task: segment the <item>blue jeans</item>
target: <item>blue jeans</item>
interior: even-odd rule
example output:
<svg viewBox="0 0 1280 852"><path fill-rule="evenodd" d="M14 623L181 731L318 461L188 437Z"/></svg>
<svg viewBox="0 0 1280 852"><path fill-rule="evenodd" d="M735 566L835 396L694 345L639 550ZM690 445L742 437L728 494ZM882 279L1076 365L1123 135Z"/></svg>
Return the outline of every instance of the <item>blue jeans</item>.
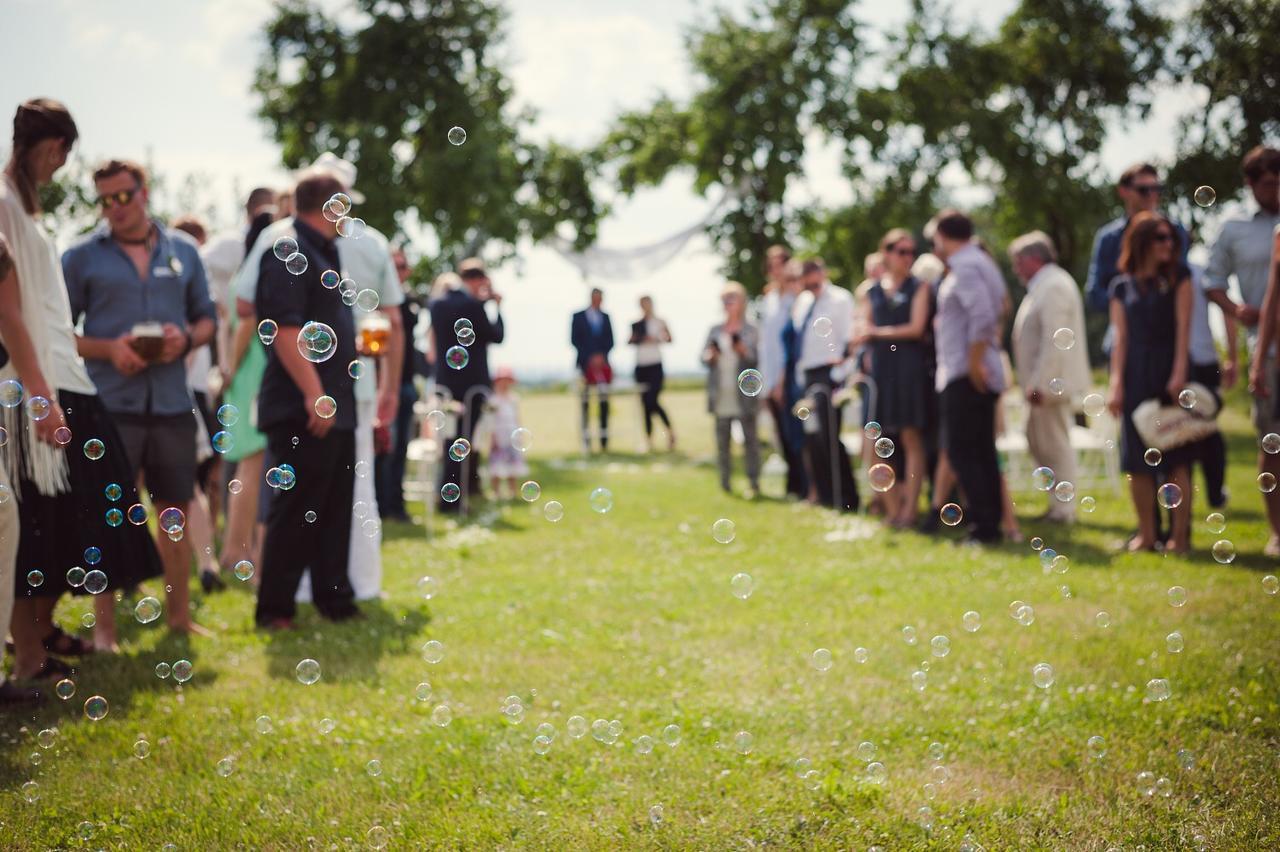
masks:
<svg viewBox="0 0 1280 852"><path fill-rule="evenodd" d="M418 398L416 389L412 383L401 384L397 414L391 426L391 447L389 452L375 456L375 490L380 513L384 517L403 517L406 513L403 491L403 482L405 474L408 444L411 439L414 418L413 407Z"/></svg>

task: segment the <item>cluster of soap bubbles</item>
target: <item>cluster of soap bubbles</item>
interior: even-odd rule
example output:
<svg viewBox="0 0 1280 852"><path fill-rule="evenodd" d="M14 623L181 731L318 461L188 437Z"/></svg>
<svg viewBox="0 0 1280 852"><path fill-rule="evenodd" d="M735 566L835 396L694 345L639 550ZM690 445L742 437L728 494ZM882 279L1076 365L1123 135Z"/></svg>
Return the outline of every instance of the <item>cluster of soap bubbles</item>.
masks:
<svg viewBox="0 0 1280 852"><path fill-rule="evenodd" d="M264 477L267 485L272 488L284 491L290 490L296 486L296 472L292 465L283 463L269 468Z"/></svg>

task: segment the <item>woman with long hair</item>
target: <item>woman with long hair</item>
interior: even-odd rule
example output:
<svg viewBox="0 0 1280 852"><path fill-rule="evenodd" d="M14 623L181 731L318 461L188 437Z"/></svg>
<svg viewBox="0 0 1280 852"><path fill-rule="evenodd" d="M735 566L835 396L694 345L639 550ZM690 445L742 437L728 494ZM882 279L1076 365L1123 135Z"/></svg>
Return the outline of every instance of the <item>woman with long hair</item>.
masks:
<svg viewBox="0 0 1280 852"><path fill-rule="evenodd" d="M128 523L141 517L129 509L139 502L121 440L96 391L77 350L66 287L55 246L37 220L41 212L38 192L64 164L79 133L66 107L48 98L24 102L15 114L12 154L0 183L0 229L11 243L16 273L0 284L0 336L13 361L3 369L3 420L9 436L1 458L19 499L20 534L12 632L15 648L15 674L21 678L58 679L73 671L57 657L89 654L90 643L60 630L53 620L54 604L71 588L94 594L97 625L94 642L100 650L115 650L113 590L131 588L142 579L162 574L159 556L145 526Z"/></svg>
<svg viewBox="0 0 1280 852"><path fill-rule="evenodd" d="M676 436L670 420L659 399L664 383L661 346L672 342L672 337L665 321L655 315L651 297L645 295L638 301L643 315L632 326L629 343L636 347L635 380L640 389L647 449L652 452L653 420L655 416L661 420L668 432L668 451L674 451L676 444Z"/></svg>
<svg viewBox="0 0 1280 852"><path fill-rule="evenodd" d="M1166 547L1181 553L1189 549L1191 500L1189 461L1195 446L1186 446L1160 453L1151 453L1135 427L1132 416L1139 404L1153 397L1171 405L1186 385L1192 303L1190 272L1179 261L1178 235L1170 221L1158 213L1143 211L1134 216L1125 232L1118 266L1121 272L1111 283L1110 319L1114 329L1108 407L1122 422L1121 466L1129 478L1131 495L1138 518L1138 533L1129 543L1130 551L1156 549L1157 543L1155 472L1160 471L1181 490L1181 502L1172 509L1172 536Z"/></svg>
<svg viewBox="0 0 1280 852"><path fill-rule="evenodd" d="M913 527L916 521L919 496L926 473L926 462L923 438L929 380L923 341L929 320L931 298L929 288L912 275L911 269L916 255L916 242L909 231L897 227L886 234L879 243L884 272L863 292L860 305L863 333L853 344L855 348L867 344L870 356L870 374L876 389L874 419L881 424L884 433L895 437L905 453L906 480L901 490L893 489L885 494L885 519L890 526L901 529Z"/></svg>

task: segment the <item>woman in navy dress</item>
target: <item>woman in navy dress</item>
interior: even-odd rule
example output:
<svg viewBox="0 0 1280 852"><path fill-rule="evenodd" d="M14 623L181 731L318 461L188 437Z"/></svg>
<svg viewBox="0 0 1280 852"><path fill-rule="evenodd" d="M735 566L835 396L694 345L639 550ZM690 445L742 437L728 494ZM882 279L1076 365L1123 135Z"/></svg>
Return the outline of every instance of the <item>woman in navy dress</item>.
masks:
<svg viewBox="0 0 1280 852"><path fill-rule="evenodd" d="M927 398L930 391L924 337L928 328L931 295L929 288L910 273L916 250L914 238L905 229L893 229L883 237L880 244L885 273L865 291L865 302L861 305L864 333L854 343L855 348L866 343L870 351L870 373L876 389L873 417L880 423L885 434L894 436L905 456L905 483L884 494L887 523L896 528L912 528L916 521L918 499L927 470L923 436L927 421ZM873 454L869 461L878 463L883 460Z"/></svg>
<svg viewBox="0 0 1280 852"><path fill-rule="evenodd" d="M1133 411L1145 400L1154 398L1171 405L1186 385L1192 297L1189 271L1179 262L1178 236L1169 220L1153 212L1141 212L1132 219L1124 235L1119 265L1121 272L1111 283L1110 319L1114 329L1108 407L1122 422L1121 466L1129 476L1131 495L1138 518L1138 534L1129 542L1129 550L1150 550L1156 548L1156 471L1163 472L1166 480L1181 489L1181 503L1172 509L1172 536L1166 547L1180 553L1189 549L1191 500L1189 462L1194 444L1163 452L1157 465L1133 423Z"/></svg>

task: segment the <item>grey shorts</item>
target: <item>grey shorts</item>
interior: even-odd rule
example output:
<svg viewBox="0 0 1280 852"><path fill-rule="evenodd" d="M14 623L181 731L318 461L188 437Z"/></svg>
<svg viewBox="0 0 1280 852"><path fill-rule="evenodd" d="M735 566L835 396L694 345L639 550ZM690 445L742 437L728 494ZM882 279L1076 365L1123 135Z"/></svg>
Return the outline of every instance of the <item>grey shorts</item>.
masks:
<svg viewBox="0 0 1280 852"><path fill-rule="evenodd" d="M115 413L111 415L119 431L135 482L142 472L146 489L151 495L154 502L169 504L186 504L193 498L196 473L196 443L197 425L193 413L186 412L178 415L160 415Z"/></svg>
<svg viewBox="0 0 1280 852"><path fill-rule="evenodd" d="M1270 396L1262 400L1254 399L1252 405L1252 417L1256 432L1259 438L1273 432L1280 433L1280 419L1276 415L1277 393L1280 393L1280 370L1275 359L1268 359L1265 369L1264 380Z"/></svg>

